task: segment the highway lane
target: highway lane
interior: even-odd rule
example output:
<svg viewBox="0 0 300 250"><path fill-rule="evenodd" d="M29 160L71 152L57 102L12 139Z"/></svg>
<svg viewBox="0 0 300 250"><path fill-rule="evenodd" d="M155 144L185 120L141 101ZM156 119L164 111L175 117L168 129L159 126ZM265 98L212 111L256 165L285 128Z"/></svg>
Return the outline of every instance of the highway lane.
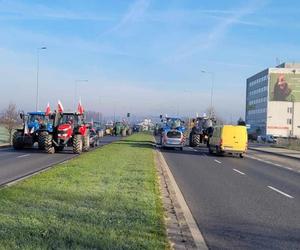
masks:
<svg viewBox="0 0 300 250"><path fill-rule="evenodd" d="M196 150L186 147L183 152L175 150L163 150L163 154L167 162L206 241L209 248L214 249L300 249L300 176L299 172L286 169L264 161L248 158L219 157L209 155L204 147ZM286 165L300 164L289 159L285 159Z"/></svg>
<svg viewBox="0 0 300 250"><path fill-rule="evenodd" d="M68 160L76 156L72 152L72 148L67 148L62 152L51 155L39 150L36 148L19 150L17 151L12 148L4 148L0 150L0 185L4 184L43 169L55 164ZM101 138L100 147L107 144L120 139L120 137L108 136Z"/></svg>

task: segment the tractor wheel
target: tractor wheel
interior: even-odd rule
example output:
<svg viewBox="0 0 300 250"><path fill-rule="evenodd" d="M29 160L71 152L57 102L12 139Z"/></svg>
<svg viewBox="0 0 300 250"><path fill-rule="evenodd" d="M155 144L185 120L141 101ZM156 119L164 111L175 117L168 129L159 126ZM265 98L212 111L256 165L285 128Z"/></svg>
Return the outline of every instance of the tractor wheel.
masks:
<svg viewBox="0 0 300 250"><path fill-rule="evenodd" d="M78 134L76 134L73 139L73 153L78 154L82 153L83 145L82 135Z"/></svg>
<svg viewBox="0 0 300 250"><path fill-rule="evenodd" d="M55 149L52 144L52 136L51 134L47 134L45 137L44 143L44 147L45 151L49 154L53 154L55 153Z"/></svg>
<svg viewBox="0 0 300 250"><path fill-rule="evenodd" d="M199 147L200 145L200 135L194 134L192 134L190 143L191 145L191 147Z"/></svg>
<svg viewBox="0 0 300 250"><path fill-rule="evenodd" d="M127 131L127 135L130 135L128 136L132 135L132 129L130 127Z"/></svg>
<svg viewBox="0 0 300 250"><path fill-rule="evenodd" d="M38 137L38 148L43 150L44 148L45 150L45 142L46 138L48 135L48 133L46 132L41 132Z"/></svg>
<svg viewBox="0 0 300 250"><path fill-rule="evenodd" d="M127 133L126 130L127 129L122 129L121 135L123 136L121 137L125 137Z"/></svg>
<svg viewBox="0 0 300 250"><path fill-rule="evenodd" d="M16 131L17 132L14 132L12 139L13 147L14 149L19 150L23 148L24 146L24 144L18 140L18 138L23 136L22 135L20 132Z"/></svg>
<svg viewBox="0 0 300 250"><path fill-rule="evenodd" d="M89 151L90 145L89 131L83 138L83 151L85 152Z"/></svg>

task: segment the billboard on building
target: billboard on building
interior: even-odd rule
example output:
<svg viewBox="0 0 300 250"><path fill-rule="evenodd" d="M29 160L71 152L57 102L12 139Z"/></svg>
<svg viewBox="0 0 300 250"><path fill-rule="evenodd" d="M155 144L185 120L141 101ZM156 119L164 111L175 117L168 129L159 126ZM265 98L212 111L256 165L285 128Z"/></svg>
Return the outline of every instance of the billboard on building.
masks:
<svg viewBox="0 0 300 250"><path fill-rule="evenodd" d="M270 73L269 92L269 100L272 101L289 101L300 102L300 74L288 73Z"/></svg>

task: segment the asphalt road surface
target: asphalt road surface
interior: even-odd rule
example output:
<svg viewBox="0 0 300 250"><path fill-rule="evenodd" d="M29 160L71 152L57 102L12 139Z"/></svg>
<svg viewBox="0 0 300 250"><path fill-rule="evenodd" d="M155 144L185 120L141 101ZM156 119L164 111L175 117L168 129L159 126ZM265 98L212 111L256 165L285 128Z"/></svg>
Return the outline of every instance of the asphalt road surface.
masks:
<svg viewBox="0 0 300 250"><path fill-rule="evenodd" d="M300 175L299 171L300 161L267 155L250 151L244 159L230 156L222 157L208 154L206 147L194 149L187 146L183 151L168 149L162 150L164 156L204 237L209 249L300 249Z"/></svg>
<svg viewBox="0 0 300 250"><path fill-rule="evenodd" d="M19 150L17 151L12 148L4 148L0 150L0 185L3 185L12 181L31 174L48 167L53 165L70 159L76 156L76 155L72 153L72 148L67 148L61 152L50 155L36 148ZM107 144L120 139L120 137L104 136L106 137L101 138L100 147Z"/></svg>

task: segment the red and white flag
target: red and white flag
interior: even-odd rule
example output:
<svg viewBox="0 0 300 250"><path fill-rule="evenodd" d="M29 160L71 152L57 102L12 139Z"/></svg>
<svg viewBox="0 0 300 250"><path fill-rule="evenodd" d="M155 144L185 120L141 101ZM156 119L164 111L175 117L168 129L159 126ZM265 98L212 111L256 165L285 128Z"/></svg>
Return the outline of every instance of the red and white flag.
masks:
<svg viewBox="0 0 300 250"><path fill-rule="evenodd" d="M79 113L81 116L84 112L84 109L81 103L81 99L80 99L78 104L77 113Z"/></svg>
<svg viewBox="0 0 300 250"><path fill-rule="evenodd" d="M45 113L46 116L49 116L51 114L51 110L49 102L48 102Z"/></svg>
<svg viewBox="0 0 300 250"><path fill-rule="evenodd" d="M60 100L58 102L58 111L57 109L58 113L63 113L64 110L62 104Z"/></svg>

